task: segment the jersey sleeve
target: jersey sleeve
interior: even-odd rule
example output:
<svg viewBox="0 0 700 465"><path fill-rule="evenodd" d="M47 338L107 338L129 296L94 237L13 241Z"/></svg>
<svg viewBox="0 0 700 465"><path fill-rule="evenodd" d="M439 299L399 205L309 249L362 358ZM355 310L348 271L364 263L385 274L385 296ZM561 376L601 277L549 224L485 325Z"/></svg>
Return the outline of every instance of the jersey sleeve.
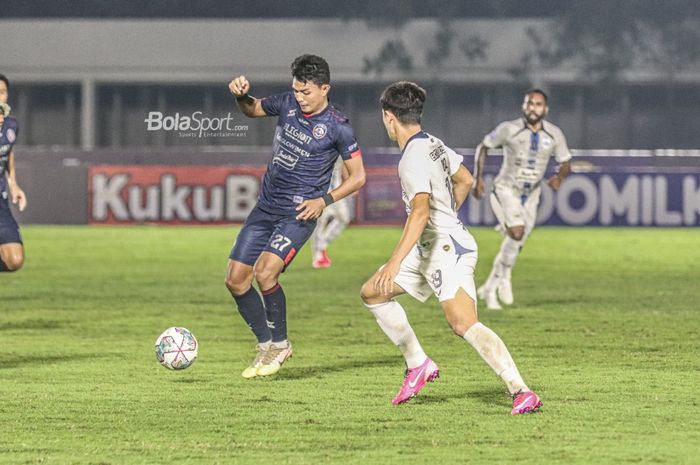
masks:
<svg viewBox="0 0 700 465"><path fill-rule="evenodd" d="M499 124L496 128L484 137L482 144L488 148L494 148L501 147L505 143L508 138L509 134L509 126L508 122L504 122Z"/></svg>
<svg viewBox="0 0 700 465"><path fill-rule="evenodd" d="M17 137L19 133L19 125L18 121L14 118L8 118L6 121L7 126L6 133L6 137L9 143L13 146L16 141Z"/></svg>
<svg viewBox="0 0 700 465"><path fill-rule="evenodd" d="M348 160L362 155L350 124L344 123L339 126L339 130L336 139L336 149L340 154L343 160Z"/></svg>
<svg viewBox="0 0 700 465"><path fill-rule="evenodd" d="M554 152L553 152L555 159L558 163L564 163L571 160L572 156L570 151L565 137L562 131L558 131L558 136L555 142Z"/></svg>
<svg viewBox="0 0 700 465"><path fill-rule="evenodd" d="M411 148L404 154L405 160L400 164L399 175L403 189L407 197L409 204L415 196L420 193L431 193L430 174L430 167L426 165L429 159L428 154L418 149Z"/></svg>
<svg viewBox="0 0 700 465"><path fill-rule="evenodd" d="M284 108L289 105L289 98L291 95L290 91L285 93L275 94L261 99L261 104L262 108L268 116L277 116L282 113Z"/></svg>
<svg viewBox="0 0 700 465"><path fill-rule="evenodd" d="M463 160L463 156L458 154L452 149L446 147L447 154L449 162L450 170L450 176L454 175L462 164Z"/></svg>

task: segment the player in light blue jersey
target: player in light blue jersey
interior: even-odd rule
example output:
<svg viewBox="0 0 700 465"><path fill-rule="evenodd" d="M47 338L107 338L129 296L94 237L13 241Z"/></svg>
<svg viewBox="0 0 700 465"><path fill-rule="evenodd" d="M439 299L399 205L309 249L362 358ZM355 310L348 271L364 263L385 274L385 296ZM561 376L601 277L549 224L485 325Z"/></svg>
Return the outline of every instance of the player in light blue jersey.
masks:
<svg viewBox="0 0 700 465"><path fill-rule="evenodd" d="M27 203L26 195L18 184L16 175L14 146L19 130L19 122L10 114L10 108L7 103L9 94L9 81L5 76L0 74L0 272L11 272L19 270L24 262L24 249L19 227L10 209L9 203L10 199L22 212L25 208Z"/></svg>

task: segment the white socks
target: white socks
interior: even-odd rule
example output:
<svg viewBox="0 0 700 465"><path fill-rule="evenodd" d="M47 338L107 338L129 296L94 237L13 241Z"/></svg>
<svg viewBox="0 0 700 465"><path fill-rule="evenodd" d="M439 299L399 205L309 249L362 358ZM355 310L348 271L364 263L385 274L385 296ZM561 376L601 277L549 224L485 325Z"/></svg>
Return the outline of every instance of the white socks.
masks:
<svg viewBox="0 0 700 465"><path fill-rule="evenodd" d="M371 305L365 304L374 315L380 327L393 343L398 346L404 356L408 368L410 369L418 367L426 360L427 356L423 350L407 318L405 311L398 302L393 300L385 303Z"/></svg>
<svg viewBox="0 0 700 465"><path fill-rule="evenodd" d="M520 250L524 243L524 240L516 241L507 235L503 241L499 252L500 260L503 266L508 268L512 268L516 261L519 254Z"/></svg>
<svg viewBox="0 0 700 465"><path fill-rule="evenodd" d="M502 278L510 279L511 271L516 261L524 241L516 241L506 235L504 238L499 251L494 260L492 269L488 278L485 284L485 288L493 290L499 284Z"/></svg>
<svg viewBox="0 0 700 465"><path fill-rule="evenodd" d="M514 362L505 345L498 335L478 321L467 330L463 337L479 354L482 358L505 383L510 393L514 394L520 391L529 391L522 378Z"/></svg>

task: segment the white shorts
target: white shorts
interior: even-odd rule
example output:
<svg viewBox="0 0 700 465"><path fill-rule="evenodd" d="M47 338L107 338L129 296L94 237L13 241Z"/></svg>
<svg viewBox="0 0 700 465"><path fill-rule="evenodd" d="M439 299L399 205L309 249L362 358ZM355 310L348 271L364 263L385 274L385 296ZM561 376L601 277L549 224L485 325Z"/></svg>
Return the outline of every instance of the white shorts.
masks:
<svg viewBox="0 0 700 465"><path fill-rule="evenodd" d="M341 222L349 224L353 218L353 208L354 204L352 196L348 196L326 207L323 211L323 215L330 216L334 217Z"/></svg>
<svg viewBox="0 0 700 465"><path fill-rule="evenodd" d="M530 233L534 227L536 220L541 188L534 189L529 196L524 199L520 196L516 190L506 187L496 186L490 197L490 203L494 214L503 228L509 228L519 226L524 226L526 236Z"/></svg>
<svg viewBox="0 0 700 465"><path fill-rule="evenodd" d="M402 263L395 282L410 295L421 302L425 302L433 292L440 302L453 299L461 287L476 302L476 293L474 279L474 273L478 256L477 246L473 237L465 230L459 234L449 235L440 235L425 247L416 245Z"/></svg>

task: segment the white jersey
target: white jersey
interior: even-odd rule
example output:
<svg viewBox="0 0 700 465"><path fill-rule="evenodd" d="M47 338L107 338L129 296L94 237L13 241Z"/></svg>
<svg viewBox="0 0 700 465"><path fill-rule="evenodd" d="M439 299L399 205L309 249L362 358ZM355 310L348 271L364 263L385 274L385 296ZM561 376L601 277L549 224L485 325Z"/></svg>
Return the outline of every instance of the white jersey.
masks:
<svg viewBox="0 0 700 465"><path fill-rule="evenodd" d="M430 207L430 218L421 237L420 242L430 241L440 234L464 234L466 230L457 215L451 176L456 173L462 162L463 157L444 145L442 141L427 133L421 131L410 138L405 147L398 167L402 190L402 196L406 206L406 212L410 213L412 199L419 193L430 193L429 203Z"/></svg>
<svg viewBox="0 0 700 465"><path fill-rule="evenodd" d="M528 127L523 117L514 120L501 123L490 133L484 137L482 144L488 148L503 147L503 163L495 181L496 186L506 187L516 190L519 195L527 196L534 190L538 188L547 168L550 157L554 156L558 163L564 163L572 158L564 135L560 128L547 121L542 121L542 130L533 133Z"/></svg>

